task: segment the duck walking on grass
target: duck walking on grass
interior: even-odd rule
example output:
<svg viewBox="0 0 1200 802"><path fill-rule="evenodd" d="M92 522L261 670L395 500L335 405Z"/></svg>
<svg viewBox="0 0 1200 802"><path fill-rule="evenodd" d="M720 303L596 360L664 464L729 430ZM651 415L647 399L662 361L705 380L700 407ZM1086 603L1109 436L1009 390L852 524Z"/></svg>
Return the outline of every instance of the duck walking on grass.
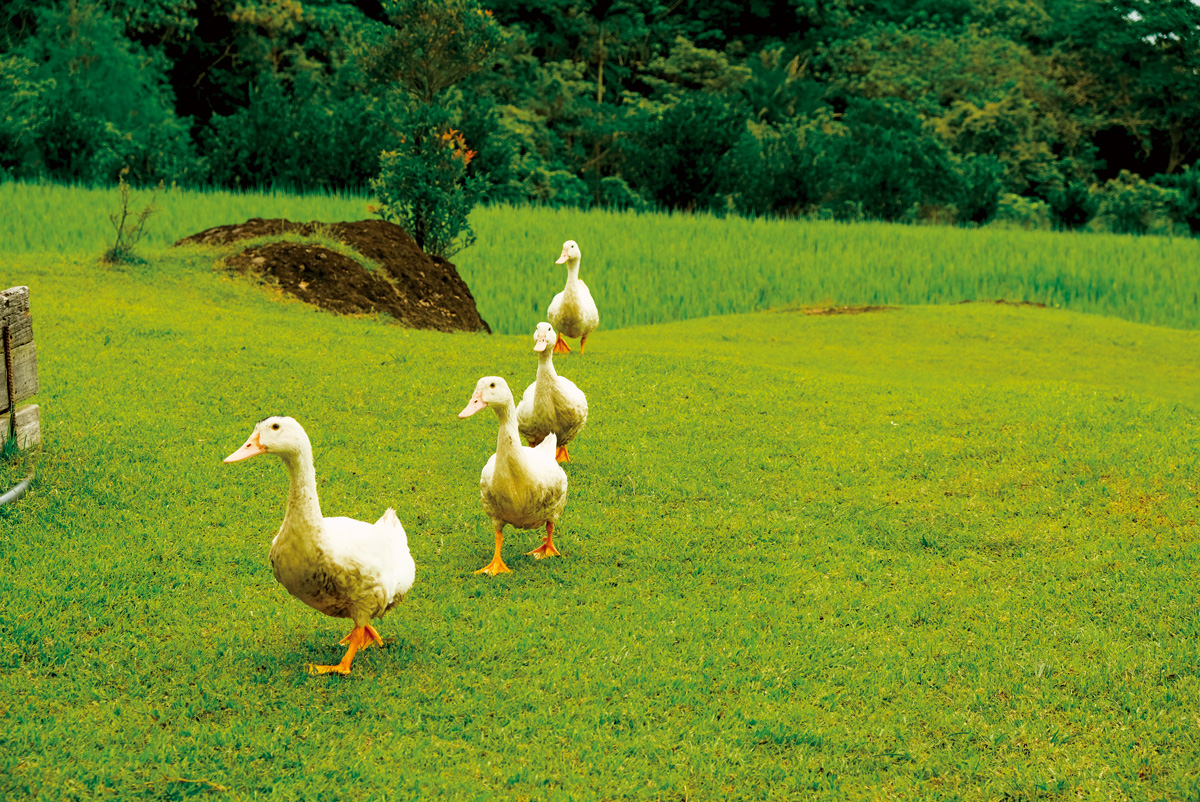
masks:
<svg viewBox="0 0 1200 802"><path fill-rule="evenodd" d="M545 527L546 535L542 545L527 553L538 558L560 555L553 542L554 528L565 507L567 491L567 476L555 459L557 439L552 431L535 447L521 446L512 394L503 378L493 376L480 379L467 405L458 415L464 419L489 406L496 411L499 423L496 452L490 457L481 474L480 483L482 506L494 525L495 549L492 562L475 572L493 576L511 571L502 560L503 528L507 523L524 530Z"/></svg>
<svg viewBox="0 0 1200 802"><path fill-rule="evenodd" d="M557 265L567 263L568 275L564 290L554 297L548 309L547 318L558 334L554 349L554 353L568 353L570 349L563 336L580 338L580 354L584 353L586 338L599 326L599 313L587 285L578 278L581 254L578 244L571 239L564 243Z"/></svg>
<svg viewBox="0 0 1200 802"><path fill-rule="evenodd" d="M527 387L516 410L519 433L528 440L530 446L537 446L550 432L557 436L556 458L558 462L570 461L567 446L582 429L587 421L588 405L586 397L573 382L557 374L553 365L551 344L555 341L555 331L548 322L538 323L534 339L534 350L539 355L539 364L535 382Z"/></svg>
<svg viewBox="0 0 1200 802"><path fill-rule="evenodd" d="M223 460L228 464L263 454L278 455L290 475L290 490L283 522L271 545L270 557L276 579L295 597L328 616L352 619L355 628L340 642L348 648L341 662L335 665L308 665L311 672L349 674L354 654L374 642L382 647L382 640L370 621L381 617L399 602L415 581L415 564L408 547L406 533L391 507L373 524L344 517L324 518L318 500L311 444L302 426L291 417L275 416L260 421L245 444Z"/></svg>

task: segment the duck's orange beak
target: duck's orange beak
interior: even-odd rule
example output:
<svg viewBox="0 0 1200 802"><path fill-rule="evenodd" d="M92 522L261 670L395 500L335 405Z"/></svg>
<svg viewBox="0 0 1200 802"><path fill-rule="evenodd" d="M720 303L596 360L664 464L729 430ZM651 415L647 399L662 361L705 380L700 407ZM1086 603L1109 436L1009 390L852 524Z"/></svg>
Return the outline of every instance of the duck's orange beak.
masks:
<svg viewBox="0 0 1200 802"><path fill-rule="evenodd" d="M257 428L246 443L241 447L223 460L224 463L230 463L250 458L267 452L267 448L259 443L259 433Z"/></svg>
<svg viewBox="0 0 1200 802"><path fill-rule="evenodd" d="M482 400L482 391L476 391L472 396L469 402L463 410L459 413L458 417L463 418L469 417L482 409L486 408L487 404Z"/></svg>

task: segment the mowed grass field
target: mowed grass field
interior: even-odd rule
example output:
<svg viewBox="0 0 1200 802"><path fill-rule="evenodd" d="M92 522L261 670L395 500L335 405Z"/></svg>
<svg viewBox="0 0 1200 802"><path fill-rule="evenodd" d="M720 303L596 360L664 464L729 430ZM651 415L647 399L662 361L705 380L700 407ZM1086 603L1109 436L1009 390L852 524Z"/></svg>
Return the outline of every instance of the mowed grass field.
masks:
<svg viewBox="0 0 1200 802"><path fill-rule="evenodd" d="M41 374L45 448L2 467L6 482L35 467L38 479L24 499L0 509L0 797L57 799L326 798L721 799L1195 799L1200 792L1200 433L1200 333L1066 310L991 304L911 305L871 314L822 316L786 310L603 329L555 366L589 394L591 419L571 450L569 502L555 540L566 556L540 562L519 555L538 543L537 533L508 531L509 576L475 577L493 546L476 483L497 435L492 414L456 419L480 375L500 374L520 393L536 369L531 333L496 335L445 335L325 314L214 270L204 251L148 251L147 265L101 269L90 251L5 255L3 283L31 285ZM409 598L378 625L386 645L361 652L348 679L308 676L304 663L337 661L347 626L293 600L273 579L266 553L282 515L287 485L283 467L267 458L223 466L261 416L293 414L312 436L323 512L372 520L392 505L407 529L419 576ZM606 310L655 302L634 294L609 298ZM1098 239L1154 248L1150 240Z"/></svg>

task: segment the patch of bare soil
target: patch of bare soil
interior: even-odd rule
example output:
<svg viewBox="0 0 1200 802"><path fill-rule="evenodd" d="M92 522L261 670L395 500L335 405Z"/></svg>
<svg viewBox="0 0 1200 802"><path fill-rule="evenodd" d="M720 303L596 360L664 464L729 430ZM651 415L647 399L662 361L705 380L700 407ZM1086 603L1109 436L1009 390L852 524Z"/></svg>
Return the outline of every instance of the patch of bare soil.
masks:
<svg viewBox="0 0 1200 802"><path fill-rule="evenodd" d="M886 311L894 308L892 307L875 305L875 306L866 305L868 306L854 306L824 307L806 308L799 311L806 315L821 315L819 316L861 314L875 312Z"/></svg>
<svg viewBox="0 0 1200 802"><path fill-rule="evenodd" d="M182 239L175 244L222 245L247 239L291 233L309 237L318 231L342 242L382 266L386 274L368 270L356 261L316 243L276 242L244 250L224 261L231 270L260 276L303 301L340 314L387 313L408 327L446 331L492 331L478 313L472 294L450 261L423 253L403 229L388 221L376 220L323 224L318 222L298 223L282 219L254 218L242 224L214 227Z"/></svg>
<svg viewBox="0 0 1200 802"><path fill-rule="evenodd" d="M1024 301L1012 301L1003 299L989 300L983 300L975 301L970 299L966 299L959 302L960 304L977 303L992 303L998 305L1027 306L1041 308L1046 308L1046 304L1040 302Z"/></svg>

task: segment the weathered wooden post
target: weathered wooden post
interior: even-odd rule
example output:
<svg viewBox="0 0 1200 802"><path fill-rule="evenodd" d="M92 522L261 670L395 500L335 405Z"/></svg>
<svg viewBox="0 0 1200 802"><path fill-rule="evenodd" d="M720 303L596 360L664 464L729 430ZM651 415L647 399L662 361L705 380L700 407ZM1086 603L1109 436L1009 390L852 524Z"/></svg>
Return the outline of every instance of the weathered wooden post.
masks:
<svg viewBox="0 0 1200 802"><path fill-rule="evenodd" d="M0 292L0 334L3 358L0 362L0 443L6 442L11 431L15 433L18 448L26 448L40 442L39 409L37 405L16 406L21 402L35 395L38 390L36 348L33 338L28 286L19 286Z"/></svg>

